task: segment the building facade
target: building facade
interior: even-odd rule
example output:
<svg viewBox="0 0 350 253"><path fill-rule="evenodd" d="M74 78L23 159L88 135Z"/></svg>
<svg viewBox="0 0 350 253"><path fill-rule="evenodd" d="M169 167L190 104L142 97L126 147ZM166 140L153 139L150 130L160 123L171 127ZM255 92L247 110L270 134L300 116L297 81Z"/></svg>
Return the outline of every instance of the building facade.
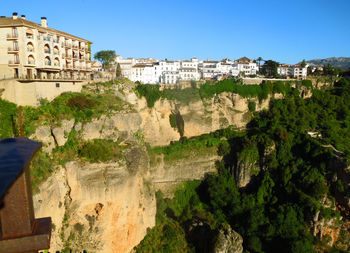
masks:
<svg viewBox="0 0 350 253"><path fill-rule="evenodd" d="M12 17L0 17L0 80L3 86L6 80L10 80L22 83L31 83L34 85L38 82L46 82L47 87L53 85L57 88L61 88L61 82L64 82L63 86L69 90L67 83L74 84L89 80L91 76L91 53L90 48L91 42L85 39L48 27L47 19L43 17L40 24L27 20L23 14L20 18L17 13L13 13ZM19 103L21 99L8 99L13 100ZM76 87L72 87L71 90L76 90ZM44 90L41 94L45 96ZM33 94L33 96L38 96L38 94ZM47 94L50 98L52 94Z"/></svg>
<svg viewBox="0 0 350 253"><path fill-rule="evenodd" d="M278 68L277 69L277 73L282 77L301 78L305 78L307 75L307 71L308 65L307 65L304 67L303 67L299 64L294 65L280 64Z"/></svg>
<svg viewBox="0 0 350 253"><path fill-rule="evenodd" d="M39 79L59 79L82 80L87 80L91 71L90 52L90 41L47 27L47 18L42 18L40 25L30 21L26 20L24 16L19 17L15 12L12 17L0 17L0 78L7 79L11 78L32 80Z"/></svg>

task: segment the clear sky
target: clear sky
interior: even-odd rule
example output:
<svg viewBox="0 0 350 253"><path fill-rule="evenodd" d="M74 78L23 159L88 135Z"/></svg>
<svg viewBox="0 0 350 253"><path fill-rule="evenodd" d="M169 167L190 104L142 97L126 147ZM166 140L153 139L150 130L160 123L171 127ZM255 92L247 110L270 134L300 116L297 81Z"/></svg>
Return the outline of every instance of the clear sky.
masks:
<svg viewBox="0 0 350 253"><path fill-rule="evenodd" d="M264 59L272 59L285 63L296 63L304 59L350 56L350 0L250 0L246 1L226 0L202 0L198 1L190 0L114 0L0 0L0 15L11 16L14 11L20 15L25 14L27 19L39 23L41 15L47 17L49 26L90 40L94 43L92 47L93 53L102 50L113 50L124 57L152 57L158 59L186 59L192 57L218 59L226 58L235 59L245 56L255 59L260 56Z"/></svg>

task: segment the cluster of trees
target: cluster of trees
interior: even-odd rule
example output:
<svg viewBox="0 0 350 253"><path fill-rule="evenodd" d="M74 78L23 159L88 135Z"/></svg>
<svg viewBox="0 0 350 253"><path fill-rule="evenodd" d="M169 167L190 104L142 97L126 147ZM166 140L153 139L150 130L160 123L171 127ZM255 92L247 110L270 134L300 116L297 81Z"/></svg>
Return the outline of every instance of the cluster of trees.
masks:
<svg viewBox="0 0 350 253"><path fill-rule="evenodd" d="M350 146L350 84L348 80L340 79L331 90L314 90L313 96L306 100L301 98L297 89L291 88L284 100L271 100L270 109L256 114L243 135L235 134L234 130L219 132L228 141L219 145L218 152L224 158L217 164L218 174L208 176L201 182L187 184L175 194L175 199L158 199L157 225L140 244L137 250L141 252L145 249L149 252L172 250L170 252L200 252L198 244L190 235L187 229L188 224L195 219L200 219L207 223L213 231L221 224L226 223L243 236L244 249L248 252L316 252L317 247L321 247L328 252L346 252L336 246L328 249L326 243L313 236L310 231L310 226L316 213L320 211L320 218L335 218L341 225L340 213L331 207L325 207L322 202L326 196L333 204L338 193L349 194L350 189L338 179L335 183L334 178L338 168L335 164L342 160L338 156L344 156L349 162ZM255 160L258 168L250 183L244 189L239 189L236 184L235 171L239 170L238 159L246 159ZM307 131L313 131L321 134L322 138L311 137ZM335 153L333 149L327 147L330 143L344 154Z"/></svg>

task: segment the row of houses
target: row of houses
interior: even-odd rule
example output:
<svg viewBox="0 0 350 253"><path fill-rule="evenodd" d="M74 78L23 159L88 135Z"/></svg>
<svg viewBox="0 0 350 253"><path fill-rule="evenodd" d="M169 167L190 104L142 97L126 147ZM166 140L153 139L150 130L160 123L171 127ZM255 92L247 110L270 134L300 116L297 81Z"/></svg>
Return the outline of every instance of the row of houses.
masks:
<svg viewBox="0 0 350 253"><path fill-rule="evenodd" d="M161 60L159 61L152 58L140 58L142 59L129 58L125 59L121 56L117 56L115 62L115 63L120 65L122 74L122 76L128 78L133 81L138 81L144 83L152 83L175 84L180 81L188 81L193 80L197 81L203 79L219 79L225 76L237 76L244 71L245 76L256 75L258 68L256 62L245 57L239 59L233 62L227 58L220 61L212 61L209 59L206 61L199 61L196 57L189 60L181 60L177 61Z"/></svg>
<svg viewBox="0 0 350 253"><path fill-rule="evenodd" d="M158 60L151 58L140 58L142 59L128 58L124 59L123 57L118 55L115 60L116 65L119 64L121 68L122 76L127 78L135 82L138 81L142 83L150 83L175 84L181 81L217 79L216 80L226 77L247 76L255 76L259 70L259 67L255 61L245 57L232 61L226 58L220 61L212 61L209 59L205 61L199 61L196 57L189 60L168 61L170 60ZM295 65L289 65L283 64L278 67L278 73L281 77L304 78L307 74L307 66L303 67L299 64Z"/></svg>

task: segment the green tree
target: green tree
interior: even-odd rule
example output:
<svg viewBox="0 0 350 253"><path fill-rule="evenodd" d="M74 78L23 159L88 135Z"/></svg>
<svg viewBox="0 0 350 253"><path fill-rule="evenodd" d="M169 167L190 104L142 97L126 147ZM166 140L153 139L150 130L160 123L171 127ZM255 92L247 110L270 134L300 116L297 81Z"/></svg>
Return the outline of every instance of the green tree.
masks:
<svg viewBox="0 0 350 253"><path fill-rule="evenodd" d="M271 77L278 77L278 73L277 69L280 64L277 62L272 60L268 60L264 62L263 69L263 73L268 76Z"/></svg>
<svg viewBox="0 0 350 253"><path fill-rule="evenodd" d="M258 62L259 72L260 70L260 66L262 60L263 62L263 58L262 57L258 57L257 62Z"/></svg>
<svg viewBox="0 0 350 253"><path fill-rule="evenodd" d="M118 62L116 69L116 77L118 78L122 76L122 73L121 68L119 63Z"/></svg>
<svg viewBox="0 0 350 253"><path fill-rule="evenodd" d="M306 65L306 62L304 58L302 62L301 61L301 66L302 68L306 67L307 63Z"/></svg>
<svg viewBox="0 0 350 253"><path fill-rule="evenodd" d="M114 61L116 56L116 52L113 50L103 50L94 54L94 58L102 63L103 68L105 69L109 69Z"/></svg>

